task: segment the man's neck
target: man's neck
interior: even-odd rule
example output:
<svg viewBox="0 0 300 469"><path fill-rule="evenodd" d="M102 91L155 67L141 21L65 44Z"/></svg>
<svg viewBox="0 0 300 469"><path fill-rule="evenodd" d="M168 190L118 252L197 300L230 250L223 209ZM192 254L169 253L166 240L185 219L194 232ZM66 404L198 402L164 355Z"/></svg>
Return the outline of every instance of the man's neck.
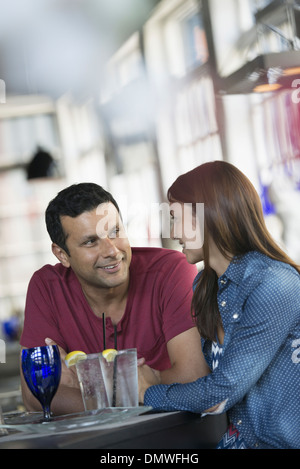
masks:
<svg viewBox="0 0 300 469"><path fill-rule="evenodd" d="M98 317L102 317L103 313L105 314L105 317L110 317L113 324L117 324L121 319L125 311L128 294L128 284L116 287L110 288L100 288L82 285L82 289L85 297L90 306L94 313Z"/></svg>

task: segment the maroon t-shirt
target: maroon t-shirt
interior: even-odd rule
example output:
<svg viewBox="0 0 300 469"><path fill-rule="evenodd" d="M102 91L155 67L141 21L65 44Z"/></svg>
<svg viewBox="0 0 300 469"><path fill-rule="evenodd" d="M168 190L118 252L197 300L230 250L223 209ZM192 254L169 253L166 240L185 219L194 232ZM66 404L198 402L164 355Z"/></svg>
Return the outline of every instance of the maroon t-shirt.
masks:
<svg viewBox="0 0 300 469"><path fill-rule="evenodd" d="M137 348L138 357L144 357L151 367L161 370L171 367L166 345L171 338L195 326L191 316L192 283L197 272L196 267L188 264L184 255L174 250L155 248L132 248L132 259L130 267L130 279L128 297L125 312L117 327L117 339L118 349ZM87 302L79 282L71 268L67 269L59 263L54 266L47 265L35 272L29 284L26 303L24 327L20 342L23 347L31 347L45 345L45 337L51 338L67 352L79 350L89 353L95 353L103 350L103 332L102 319L95 315ZM106 318L106 348L114 348L114 329L110 318Z"/></svg>

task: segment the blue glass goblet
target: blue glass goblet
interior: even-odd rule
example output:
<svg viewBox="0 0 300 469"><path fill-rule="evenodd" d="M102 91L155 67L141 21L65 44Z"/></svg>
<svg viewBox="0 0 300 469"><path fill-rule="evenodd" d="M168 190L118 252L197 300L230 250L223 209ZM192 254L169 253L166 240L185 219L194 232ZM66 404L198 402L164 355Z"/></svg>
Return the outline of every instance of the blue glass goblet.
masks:
<svg viewBox="0 0 300 469"><path fill-rule="evenodd" d="M59 350L57 345L52 345L48 346L44 346L31 348L22 350L22 360L21 362L23 374L28 387L32 393L40 402L43 408L44 416L44 420L48 420L51 418L50 409L50 405L59 385L61 374L61 362Z"/></svg>

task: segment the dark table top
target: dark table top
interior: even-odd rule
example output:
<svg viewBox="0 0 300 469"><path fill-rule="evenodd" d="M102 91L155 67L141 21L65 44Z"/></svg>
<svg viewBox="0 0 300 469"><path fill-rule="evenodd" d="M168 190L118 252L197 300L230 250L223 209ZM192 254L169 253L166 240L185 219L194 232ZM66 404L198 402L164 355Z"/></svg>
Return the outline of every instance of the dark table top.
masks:
<svg viewBox="0 0 300 469"><path fill-rule="evenodd" d="M40 434L19 432L0 437L0 449L122 449L199 449L211 449L215 447L227 429L227 414L202 416L187 412L158 413L150 412L142 415L135 416L123 422L112 424L102 424L95 427L47 434Z"/></svg>

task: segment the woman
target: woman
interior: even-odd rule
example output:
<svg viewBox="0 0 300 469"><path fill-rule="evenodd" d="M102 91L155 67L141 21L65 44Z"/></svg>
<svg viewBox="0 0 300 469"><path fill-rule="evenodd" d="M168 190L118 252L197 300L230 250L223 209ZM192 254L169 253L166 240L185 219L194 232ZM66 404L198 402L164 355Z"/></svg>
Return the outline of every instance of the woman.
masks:
<svg viewBox="0 0 300 469"><path fill-rule="evenodd" d="M172 237L179 239L189 263L204 261L204 267L194 281L193 311L202 340L203 352L212 372L192 383L164 385L159 385L159 374L145 365L139 368L140 401L158 410L183 410L200 413L218 413L227 412L231 423L230 431L236 436L232 448L300 448L300 269L276 244L266 229L259 197L249 180L234 166L226 162L218 161L204 164L179 177L168 191L169 203L192 204L194 228L201 218L196 216L197 203L204 203L204 244L196 246L187 239L185 233L186 217L175 217Z"/></svg>

